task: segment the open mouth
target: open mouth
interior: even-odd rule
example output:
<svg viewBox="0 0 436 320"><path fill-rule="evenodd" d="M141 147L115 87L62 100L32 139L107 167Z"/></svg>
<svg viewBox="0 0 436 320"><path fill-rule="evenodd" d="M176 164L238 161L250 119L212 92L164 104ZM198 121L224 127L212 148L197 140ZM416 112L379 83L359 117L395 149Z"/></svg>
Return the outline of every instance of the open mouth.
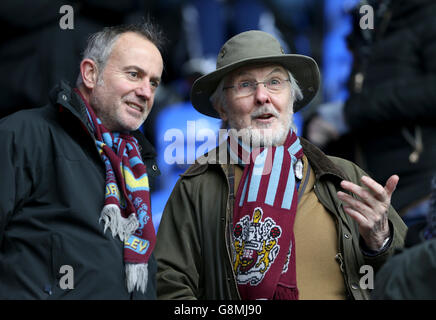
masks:
<svg viewBox="0 0 436 320"><path fill-rule="evenodd" d="M132 108L140 112L142 112L144 108L141 106L132 102L126 102L127 105Z"/></svg>
<svg viewBox="0 0 436 320"><path fill-rule="evenodd" d="M263 120L261 121L269 120L275 117L273 114L269 113L266 113L255 117L255 120Z"/></svg>

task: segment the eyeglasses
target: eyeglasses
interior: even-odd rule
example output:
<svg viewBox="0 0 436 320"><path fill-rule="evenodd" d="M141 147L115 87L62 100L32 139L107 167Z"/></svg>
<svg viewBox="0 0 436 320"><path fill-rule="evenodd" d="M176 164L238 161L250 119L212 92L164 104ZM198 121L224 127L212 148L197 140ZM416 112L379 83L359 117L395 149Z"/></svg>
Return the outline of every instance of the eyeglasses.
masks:
<svg viewBox="0 0 436 320"><path fill-rule="evenodd" d="M223 90L234 88L236 93L238 97L243 97L248 96L254 93L257 89L257 85L262 84L266 87L269 92L273 93L277 93L283 90L290 79L281 79L276 77L259 82L253 81L242 81L236 84L231 86L223 87Z"/></svg>

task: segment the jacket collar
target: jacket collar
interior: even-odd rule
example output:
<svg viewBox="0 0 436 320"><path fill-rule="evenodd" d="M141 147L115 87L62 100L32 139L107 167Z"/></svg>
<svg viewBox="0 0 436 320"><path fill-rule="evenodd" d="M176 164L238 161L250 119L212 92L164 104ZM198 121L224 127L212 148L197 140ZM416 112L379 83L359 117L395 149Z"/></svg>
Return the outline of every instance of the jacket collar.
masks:
<svg viewBox="0 0 436 320"><path fill-rule="evenodd" d="M306 156L307 157L314 172L317 180L326 175L332 175L337 177L341 180L348 180L347 176L342 169L333 163L325 153L311 143L305 139L300 137L300 141L303 148L303 151Z"/></svg>
<svg viewBox="0 0 436 320"><path fill-rule="evenodd" d="M84 103L80 97L74 92L68 83L64 81L60 81L50 92L50 97L51 103L55 106L61 105L65 109L69 111L83 123L88 130L91 135L93 135L93 129L91 125L88 120L86 112L86 107Z"/></svg>
<svg viewBox="0 0 436 320"><path fill-rule="evenodd" d="M315 174L317 180L325 176L332 176L338 179L338 181L344 180L348 180L347 176L340 167L334 164L325 153L305 139L300 137L300 140L304 153L308 159ZM198 175L206 171L209 166L220 165L224 172L228 172L229 160L227 153L225 154L222 152L227 150L226 142L220 145L220 146L196 160L196 161L186 172L181 175L186 177Z"/></svg>

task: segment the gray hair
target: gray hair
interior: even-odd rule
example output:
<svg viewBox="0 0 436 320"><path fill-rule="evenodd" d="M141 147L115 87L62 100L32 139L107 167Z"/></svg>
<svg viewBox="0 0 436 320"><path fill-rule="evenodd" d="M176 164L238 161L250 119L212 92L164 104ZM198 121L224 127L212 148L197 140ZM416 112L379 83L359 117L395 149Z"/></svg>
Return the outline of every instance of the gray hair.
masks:
<svg viewBox="0 0 436 320"><path fill-rule="evenodd" d="M161 51L166 40L161 29L155 24L148 19L136 24L134 24L113 26L104 28L103 30L93 34L88 38L87 45L83 53L82 59L91 59L96 63L99 73L99 79L113 48L113 46L120 35L128 32L132 32L142 36L151 42ZM82 83L82 78L80 73L75 84L78 86Z"/></svg>

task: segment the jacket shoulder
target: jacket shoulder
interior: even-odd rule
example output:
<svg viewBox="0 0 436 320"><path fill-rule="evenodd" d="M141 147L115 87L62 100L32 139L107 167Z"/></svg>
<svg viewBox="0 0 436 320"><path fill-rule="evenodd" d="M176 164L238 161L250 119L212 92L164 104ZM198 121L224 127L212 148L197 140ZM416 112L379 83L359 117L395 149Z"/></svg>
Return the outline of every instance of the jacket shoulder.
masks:
<svg viewBox="0 0 436 320"><path fill-rule="evenodd" d="M303 138L300 138L304 153L307 157L315 173L318 178L325 175L334 176L342 180L350 180L354 181L355 178L363 173L363 170L358 167L357 165L350 161L342 158L327 155L322 151L311 143Z"/></svg>
<svg viewBox="0 0 436 320"><path fill-rule="evenodd" d="M188 177L192 177L200 175L206 172L209 166L206 162L206 164L201 164L197 162L196 162L190 166L185 172L180 175L183 178Z"/></svg>
<svg viewBox="0 0 436 320"><path fill-rule="evenodd" d="M183 177L191 177L203 174L210 169L216 169L229 164L228 157L226 150L227 150L225 144L220 145L196 159L194 163L180 176Z"/></svg>
<svg viewBox="0 0 436 320"><path fill-rule="evenodd" d="M346 159L333 156L326 156L329 160L343 171L347 177L351 179L355 178L359 178L362 174L366 175L366 174L363 169L362 169L357 165L351 161Z"/></svg>
<svg viewBox="0 0 436 320"><path fill-rule="evenodd" d="M12 132L20 137L27 137L35 139L42 133L45 132L52 123L56 116L53 107L47 104L46 106L18 111L0 120L0 130Z"/></svg>

